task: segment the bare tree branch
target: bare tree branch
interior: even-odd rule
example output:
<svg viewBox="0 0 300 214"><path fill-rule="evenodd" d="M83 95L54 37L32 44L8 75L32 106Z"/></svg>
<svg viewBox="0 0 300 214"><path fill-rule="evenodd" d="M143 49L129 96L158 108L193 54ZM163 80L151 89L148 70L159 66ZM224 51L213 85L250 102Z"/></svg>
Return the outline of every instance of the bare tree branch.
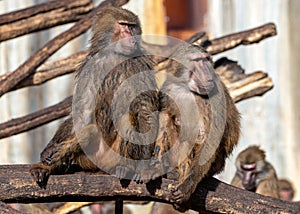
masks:
<svg viewBox="0 0 300 214"><path fill-rule="evenodd" d="M276 27L274 23L269 23L256 28L254 28L249 30L236 33L225 36L215 39L212 40L206 44L204 46L209 53L213 55L219 53L232 49L240 45L247 45L260 42L260 41L269 37L275 36L277 34L276 29Z"/></svg>
<svg viewBox="0 0 300 214"><path fill-rule="evenodd" d="M215 71L219 76L229 90L231 96L235 102L237 102L256 96L261 96L274 87L272 80L268 76L268 74L261 71L257 71L246 75L244 69L235 61L230 60L224 57L215 62Z"/></svg>
<svg viewBox="0 0 300 214"><path fill-rule="evenodd" d="M62 58L62 59L47 63L44 64L40 67L32 74L23 80L13 88L9 90L12 91L26 87L31 86L37 86L42 84L57 77L68 74L73 73L87 55L89 53L86 51L82 51L69 56L70 57ZM10 74L5 74L1 76L0 77L0 81L5 79Z"/></svg>
<svg viewBox="0 0 300 214"><path fill-rule="evenodd" d="M91 0L56 0L36 5L28 8L12 12L6 14L0 15L0 42L11 39L30 33L50 28L56 26L72 22L77 21L93 9L93 5Z"/></svg>
<svg viewBox="0 0 300 214"><path fill-rule="evenodd" d="M71 110L72 97L69 97L57 104L38 111L25 116L10 120L6 122L0 124L0 139L27 131L48 123L68 115L70 114Z"/></svg>
<svg viewBox="0 0 300 214"><path fill-rule="evenodd" d="M116 200L116 198L120 198L124 200L141 201L155 201L167 203L171 203L172 196L171 189L178 182L167 179L162 179L161 183L158 181L151 184L136 184L132 181L130 182L121 182L114 176L106 175L98 173L87 173L81 172L73 174L61 175L50 175L46 189L41 189L34 181L29 172L30 165L5 165L0 167L0 200L4 202L13 203L30 203L62 201L105 201ZM279 200L274 198L268 197L233 187L214 178L208 178L201 182L198 186L187 205L191 209L198 211L206 211L222 213L300 213L300 207L298 204Z"/></svg>
<svg viewBox="0 0 300 214"><path fill-rule="evenodd" d="M79 63L87 56L88 52L86 51L82 51L65 58L52 62L47 63L33 72L33 73L23 80L13 88L9 89L9 91L15 90L29 86L36 86L62 75L68 74L74 71ZM205 33L200 32L192 36L185 41L191 43L201 46L205 44L207 46L206 48L213 50L215 54L225 51L224 46L230 47L225 43L235 43L238 36L240 41L247 40L248 36L260 32L259 37L261 39L267 38L267 35L271 35L270 32L272 33L274 25L272 24L268 24L260 27L245 31L236 34L232 34L219 38L209 41ZM167 46L155 45L143 42L143 46L148 50L157 53L159 50L165 56L171 51ZM160 61L158 68L166 67L167 62L158 57L157 61ZM8 73L0 76L0 82L5 81L10 74ZM254 42L259 42L259 40L255 40Z"/></svg>
<svg viewBox="0 0 300 214"><path fill-rule="evenodd" d="M4 138L24 132L43 125L47 123L63 117L69 115L71 111L71 106L72 98L68 97L63 101L57 104L35 112L25 116L18 118L16 118L0 124L0 139ZM260 96L273 88L273 84L271 80L266 73L260 72L256 72L251 74L242 76L243 78L232 83L228 82L225 83L229 90L230 94L235 102L238 102L256 96Z"/></svg>

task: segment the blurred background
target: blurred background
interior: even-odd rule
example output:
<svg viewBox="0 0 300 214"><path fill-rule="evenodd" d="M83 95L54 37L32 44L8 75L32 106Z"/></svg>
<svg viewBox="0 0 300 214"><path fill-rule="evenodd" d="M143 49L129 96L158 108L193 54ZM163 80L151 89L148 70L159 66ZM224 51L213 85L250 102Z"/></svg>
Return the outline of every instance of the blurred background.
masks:
<svg viewBox="0 0 300 214"><path fill-rule="evenodd" d="M300 83L300 0L249 0L245 1L233 0L131 0L125 7L138 14L141 20L144 34L153 34L168 35L184 39L199 31L206 31L210 38L214 38L240 31L256 27L269 22L276 23L278 35L249 46L242 46L215 56L214 61L224 56L237 61L245 69L246 73L261 70L268 73L272 79L275 87L263 96L249 99L236 104L242 116L242 134L239 145L234 151L232 156L227 160L224 172L216 177L225 182L230 182L235 172L234 162L237 154L242 150L252 144L260 145L266 152L267 158L274 166L279 178L287 178L292 181L296 189L296 195L295 200L300 200L300 143L298 139L300 139L300 91L298 87ZM67 75L55 79L40 86L32 87L9 93L0 98L0 123L4 122L13 118L19 117L57 103L72 93L74 80L73 75ZM1 145L0 164L27 163L33 163L39 161L39 154L54 134L60 121L56 121L28 132L0 140ZM0 43L0 75L14 70L30 56L52 38L69 28L73 24L68 24ZM53 56L50 60L66 57L73 53L87 49L90 33L89 31L66 45ZM0 1L0 14L28 7L37 4L45 2L41 0L13 0L7 1ZM101 1L94 1L96 5Z"/></svg>

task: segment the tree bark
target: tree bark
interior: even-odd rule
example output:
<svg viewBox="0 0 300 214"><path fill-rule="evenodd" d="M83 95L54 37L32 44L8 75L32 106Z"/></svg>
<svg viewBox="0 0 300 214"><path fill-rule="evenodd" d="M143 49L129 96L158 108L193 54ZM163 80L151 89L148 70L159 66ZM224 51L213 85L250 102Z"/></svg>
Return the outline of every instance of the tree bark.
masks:
<svg viewBox="0 0 300 214"><path fill-rule="evenodd" d="M81 51L70 56L53 62L46 63L44 64L40 67L32 74L23 80L13 88L9 90L12 91L31 86L36 86L40 85L57 77L75 72L80 64L87 55L89 53L86 51ZM5 74L1 76L0 75L0 80L4 79L10 74Z"/></svg>
<svg viewBox="0 0 300 214"><path fill-rule="evenodd" d="M25 116L10 120L6 122L0 124L0 139L27 131L48 123L68 115L71 113L72 97L69 97L57 104L46 108L27 115Z"/></svg>
<svg viewBox="0 0 300 214"><path fill-rule="evenodd" d="M257 43L262 40L266 38L274 36L277 34L276 27L274 23L269 23L256 28L254 28L249 30L236 33L221 37L205 44L204 46L209 53L213 55L219 53L232 49L240 45L247 45L255 43Z"/></svg>
<svg viewBox="0 0 300 214"><path fill-rule="evenodd" d="M0 42L11 39L30 33L51 28L52 27L72 22L77 21L93 9L93 5L91 0L65 0L63 1L59 0L55 0L20 10L1 15L0 18Z"/></svg>
<svg viewBox="0 0 300 214"><path fill-rule="evenodd" d="M89 173L79 172L74 174L58 175L50 175L46 189L41 189L34 181L29 172L30 165L2 165L0 168L0 201L11 203L31 203L46 202L69 201L111 201L119 198L124 200L141 201L155 201L167 203L171 203L172 196L171 189L178 182L168 179L162 179L161 184L153 183L153 185L137 184L132 181L130 183L122 182L114 176L106 175L98 173ZM196 191L186 205L190 209L203 212L203 211L221 213L300 213L300 206L296 203L288 202L247 191L226 184L214 178L209 178L202 181L198 186ZM159 186L154 188L154 184Z"/></svg>

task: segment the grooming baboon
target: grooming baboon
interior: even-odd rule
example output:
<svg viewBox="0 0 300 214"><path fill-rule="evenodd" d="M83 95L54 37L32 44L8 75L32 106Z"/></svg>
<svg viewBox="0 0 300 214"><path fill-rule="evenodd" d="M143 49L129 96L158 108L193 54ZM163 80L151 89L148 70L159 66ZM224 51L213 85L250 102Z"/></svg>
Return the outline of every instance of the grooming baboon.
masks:
<svg viewBox="0 0 300 214"><path fill-rule="evenodd" d="M32 166L31 173L38 184L45 187L49 174L64 173L74 166L78 166L83 170L102 170L116 175L121 178L129 178L138 182L152 180L171 171L179 172L179 185L173 189L175 203L181 204L186 201L194 191L198 183L206 176L211 176L223 169L226 158L238 141L240 131L239 114L231 98L226 89L215 74L208 60L208 54L190 45L180 45L170 61L171 66L166 73L162 86L158 88L153 70L153 64L149 56L145 56L143 51L140 47L139 38L135 35L140 35L141 31L138 18L127 10L109 7L98 12L93 25L93 34L89 55L77 71L77 81L73 101L72 116L61 125L53 138L41 154L41 162Z"/></svg>
<svg viewBox="0 0 300 214"><path fill-rule="evenodd" d="M192 89L189 84L191 76L183 66L181 62L176 60L171 62L171 69L168 70L166 80L161 89L162 94L162 111L161 115L164 115L165 123L171 125L166 125L167 132L171 135L166 135L162 141L157 140L157 145L164 145L168 142L179 146L172 152L168 152L167 163L162 165L165 167L169 165L173 166L177 166L175 170L179 176L179 184L174 190L174 195L175 201L179 204L187 200L194 191L198 183L205 177L212 176L222 170L225 164L225 160L231 153L235 145L237 145L240 133L240 117L235 105L223 83L221 82L208 61L203 61L204 55L199 53L194 47L189 47L189 51L185 50L186 46L176 51L174 58L179 59L184 58L184 52L193 59L199 59L191 62L201 66L201 70L205 71L200 79L205 79L205 83L201 83L204 89L197 91ZM174 136L174 130L178 130L177 135ZM191 120L194 127L190 126ZM161 149L162 155L165 150ZM194 131L190 131L195 127Z"/></svg>
<svg viewBox="0 0 300 214"><path fill-rule="evenodd" d="M279 198L278 185L278 181L275 169L273 167L270 163L265 160L265 152L257 146L251 146L239 153L235 163L237 170L235 175L231 183L234 186L264 195L276 198Z"/></svg>

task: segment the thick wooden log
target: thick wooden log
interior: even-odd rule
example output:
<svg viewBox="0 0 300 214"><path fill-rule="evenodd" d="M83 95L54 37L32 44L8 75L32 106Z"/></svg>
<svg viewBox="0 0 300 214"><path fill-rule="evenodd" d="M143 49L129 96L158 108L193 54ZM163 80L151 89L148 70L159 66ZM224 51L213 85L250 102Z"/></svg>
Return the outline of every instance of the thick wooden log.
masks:
<svg viewBox="0 0 300 214"><path fill-rule="evenodd" d="M129 183L121 182L114 176L106 175L98 173L87 173L81 172L73 174L61 175L50 175L46 189L41 189L33 180L29 172L30 165L2 165L0 168L0 200L4 202L13 203L30 203L64 201L112 201L118 198L125 200L140 201L155 201L167 203L171 203L172 198L171 189L178 182L164 178L158 188L154 189L152 185L137 184L132 181ZM198 185L197 189L187 204L188 208L203 212L203 210L219 213L300 213L300 208L299 204L283 201L233 187L214 178L209 178L204 180Z"/></svg>
<svg viewBox="0 0 300 214"><path fill-rule="evenodd" d="M6 122L0 124L0 139L27 131L48 123L54 120L61 118L70 114L71 110L72 97L69 97L59 103L54 105L35 112L25 116L10 120Z"/></svg>
<svg viewBox="0 0 300 214"><path fill-rule="evenodd" d="M4 14L0 16L0 42L11 39L30 33L50 28L56 26L72 22L77 21L93 9L93 5L91 0L56 0L36 5L28 8Z"/></svg>
<svg viewBox="0 0 300 214"><path fill-rule="evenodd" d="M236 103L249 98L257 96L261 96L274 87L273 83L271 79L269 78L267 74L261 71L257 71L248 75L243 79L232 84L228 84L227 86L229 90L231 96Z"/></svg>
<svg viewBox="0 0 300 214"><path fill-rule="evenodd" d="M50 41L33 55L25 62L21 65L14 71L10 73L6 78L0 81L0 97L9 91L14 87L21 81L26 78L30 75L44 62L53 54L69 41L75 38L85 32L91 26L92 18L96 12L100 8L110 5L121 6L129 1L127 0L107 0L103 2L96 8L89 13L83 18L75 24L68 30L60 34Z"/></svg>

